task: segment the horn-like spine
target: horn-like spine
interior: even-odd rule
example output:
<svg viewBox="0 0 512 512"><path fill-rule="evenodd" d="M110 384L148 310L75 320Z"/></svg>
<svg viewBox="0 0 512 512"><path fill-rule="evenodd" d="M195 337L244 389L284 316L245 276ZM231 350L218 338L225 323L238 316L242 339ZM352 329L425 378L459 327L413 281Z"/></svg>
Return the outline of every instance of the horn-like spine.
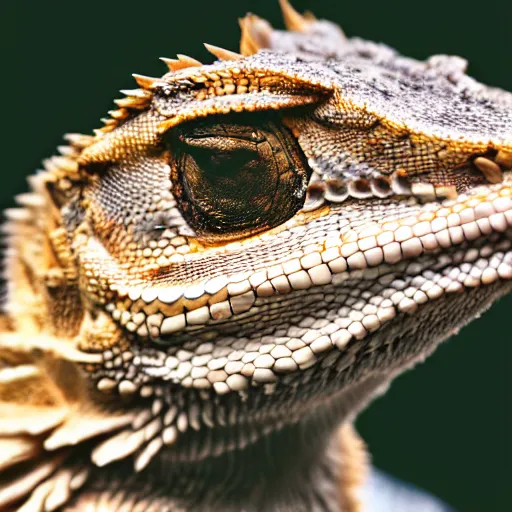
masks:
<svg viewBox="0 0 512 512"><path fill-rule="evenodd" d="M208 51L220 60L238 60L244 57L243 55L217 46L206 43L204 45Z"/></svg>

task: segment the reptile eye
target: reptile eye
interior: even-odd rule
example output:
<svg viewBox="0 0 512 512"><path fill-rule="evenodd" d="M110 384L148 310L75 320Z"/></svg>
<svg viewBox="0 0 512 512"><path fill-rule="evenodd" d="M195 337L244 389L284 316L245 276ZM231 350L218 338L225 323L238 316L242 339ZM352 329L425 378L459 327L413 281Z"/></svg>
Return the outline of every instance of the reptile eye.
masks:
<svg viewBox="0 0 512 512"><path fill-rule="evenodd" d="M276 226L290 218L302 207L310 172L296 140L275 116L245 115L238 114L230 116L215 116L178 127L169 134L166 140L171 156L171 176L174 194L185 219L201 238L214 243L249 236Z"/></svg>

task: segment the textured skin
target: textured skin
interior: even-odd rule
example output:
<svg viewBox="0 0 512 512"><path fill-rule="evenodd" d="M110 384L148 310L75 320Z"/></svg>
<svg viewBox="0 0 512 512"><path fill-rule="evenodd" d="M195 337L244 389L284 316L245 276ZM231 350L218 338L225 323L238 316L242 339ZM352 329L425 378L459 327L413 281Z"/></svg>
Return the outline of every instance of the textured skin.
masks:
<svg viewBox="0 0 512 512"><path fill-rule="evenodd" d="M18 198L21 208L8 212L9 247L6 264L10 288L0 343L0 506L23 510L320 510L359 510L357 490L365 476L366 454L350 425L355 417L394 377L431 353L437 345L510 290L512 275L511 230L512 216L512 94L483 86L465 75L463 59L437 55L422 63L400 56L388 47L345 37L337 25L300 16L282 1L288 32L275 31L263 20L249 14L242 22L241 55L213 48L220 61L205 66L192 59L166 60L171 71L159 79L135 76L141 88L127 91L96 136L70 135L66 146L29 180L33 191ZM215 145L221 164L235 142L271 164L267 174L255 174L249 158L232 174L204 178L204 168L184 170L183 163L194 148Z"/></svg>

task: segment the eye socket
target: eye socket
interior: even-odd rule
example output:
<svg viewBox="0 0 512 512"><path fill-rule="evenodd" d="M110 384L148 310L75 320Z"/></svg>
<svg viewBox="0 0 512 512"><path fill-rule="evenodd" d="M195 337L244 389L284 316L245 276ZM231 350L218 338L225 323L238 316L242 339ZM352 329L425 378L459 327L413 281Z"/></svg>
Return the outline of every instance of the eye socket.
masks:
<svg viewBox="0 0 512 512"><path fill-rule="evenodd" d="M185 219L201 238L212 243L240 238L275 227L293 216L303 205L310 171L297 142L275 115L238 114L225 116L214 116L182 125L169 133L165 141L170 151L173 192Z"/></svg>

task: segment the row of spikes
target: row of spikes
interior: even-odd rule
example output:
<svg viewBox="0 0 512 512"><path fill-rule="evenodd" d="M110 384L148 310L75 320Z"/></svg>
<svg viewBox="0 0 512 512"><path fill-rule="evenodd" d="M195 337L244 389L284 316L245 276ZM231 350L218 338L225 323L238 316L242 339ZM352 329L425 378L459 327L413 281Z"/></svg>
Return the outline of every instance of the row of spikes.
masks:
<svg viewBox="0 0 512 512"><path fill-rule="evenodd" d="M69 178L73 181L77 176L78 170L77 159L82 150L95 142L106 133L113 130L123 122L134 112L146 109L151 102L154 87L162 83L162 79L141 75L135 73L133 77L137 83L139 89L121 90L125 97L113 101L119 108L108 111L109 117L102 119L104 126L93 131L94 135L85 135L77 133L69 133L64 137L70 145L57 148L61 155L49 159L44 162L45 169L55 175L58 180ZM249 55L256 53L261 49L267 47L272 28L268 22L252 14L248 14L245 18L239 20L241 31L240 48L241 54L205 43L206 49L219 60L237 60ZM291 31L300 32L307 31L310 23L316 19L309 12L303 15L297 12L287 0L279 0L286 28ZM199 61L186 55L178 54L177 59L161 58L171 73L183 69L204 65Z"/></svg>
<svg viewBox="0 0 512 512"><path fill-rule="evenodd" d="M256 53L261 49L268 47L268 43L269 37L273 29L268 22L252 14L248 14L246 17L238 19L241 29L240 54L229 50L205 43L205 48L219 60L237 60ZM306 13L302 15L295 10L287 0L279 0L283 15L285 25L288 30L298 32L302 32L307 31L311 22L315 21L315 17L310 13ZM176 59L160 58L168 67L170 72L174 72L182 69L204 65L199 61L186 55L178 54ZM132 75L141 89L151 91L157 84L161 83L161 78L157 78L136 74Z"/></svg>
<svg viewBox="0 0 512 512"><path fill-rule="evenodd" d="M111 117L102 119L105 126L95 131L95 135L100 136L104 133L110 132L131 115L134 110L138 111L146 109L150 104L152 97L152 91L158 84L162 84L162 78L155 78L137 74L132 74L140 88L132 90L124 90L120 91L127 97L113 101L120 108L107 112ZM194 67L198 67L204 65L199 61L186 55L178 54L176 59L164 58L160 58L167 66L170 72L175 72L184 69ZM243 57L243 55L212 45L205 43L205 48L219 60L237 60Z"/></svg>
<svg viewBox="0 0 512 512"><path fill-rule="evenodd" d="M78 166L76 161L82 150L95 142L105 134L115 129L135 112L147 109L151 102L153 94L153 90L158 84L162 84L162 79L136 74L132 75L140 88L120 91L125 97L113 101L119 108L108 111L109 117L102 119L104 127L93 130L94 135L87 135L75 133L66 134L64 138L70 145L58 147L61 156L52 157L44 162L45 169L53 174L59 180L68 178L72 180L78 178ZM273 29L268 22L252 14L238 20L241 28L240 53L235 52L205 43L206 49L219 60L238 60L246 56L251 55L268 46L269 37ZM311 13L300 14L291 5L288 0L279 0L286 28L291 31L300 32L308 31L308 25L316 19ZM187 68L202 66L201 62L186 55L178 54L177 59L161 58L171 73Z"/></svg>
<svg viewBox="0 0 512 512"><path fill-rule="evenodd" d="M73 181L79 178L78 164L77 160L82 150L95 142L106 133L113 130L135 111L142 111L150 105L152 97L152 90L157 83L161 83L161 78L153 78L137 74L132 74L139 87L138 89L124 90L119 91L126 96L113 101L119 108L108 112L110 117L102 119L104 127L93 130L94 135L89 135L77 133L67 133L64 138L69 144L57 147L60 155L51 157L43 162L44 169L54 176L57 181L70 179ZM178 59L160 58L167 65L170 72L192 67L203 66L201 62L191 57L181 54L177 54ZM220 60L239 60L243 55L205 43L207 50Z"/></svg>
<svg viewBox="0 0 512 512"><path fill-rule="evenodd" d="M272 28L268 22L252 14L248 14L245 18L241 18L239 22L241 29L240 53L235 52L205 43L205 48L219 60L238 60L246 56L255 54L261 49L267 47ZM130 115L131 110L143 110L149 105L152 95L152 90L157 86L162 83L162 79L136 74L132 74L140 89L120 91L127 97L113 101L119 108L108 112L111 117L102 119L106 126L94 132L97 136L113 130ZM279 0L286 28L291 31L302 32L307 30L310 23L316 19L310 12L302 15L295 10L287 0ZM186 55L178 54L177 59L161 58L171 72L175 72L186 68L202 66L201 62Z"/></svg>

